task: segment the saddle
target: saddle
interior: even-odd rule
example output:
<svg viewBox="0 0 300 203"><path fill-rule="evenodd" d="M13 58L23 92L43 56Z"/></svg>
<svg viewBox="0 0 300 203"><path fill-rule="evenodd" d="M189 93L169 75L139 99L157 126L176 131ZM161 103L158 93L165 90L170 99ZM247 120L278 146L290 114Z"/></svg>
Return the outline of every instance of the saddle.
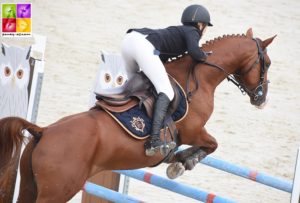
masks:
<svg viewBox="0 0 300 203"><path fill-rule="evenodd" d="M157 94L154 87L148 78L141 72L134 75L124 86L124 90L122 94L104 95L96 93L96 108L100 108L104 110L125 130L133 137L137 139L146 139L150 134L152 123L153 108L156 100ZM175 123L180 121L186 116L188 105L185 94L182 88L176 80L170 76L169 76L175 95L169 107L164 124L163 130L161 130L161 139L167 141L176 141L177 130Z"/></svg>

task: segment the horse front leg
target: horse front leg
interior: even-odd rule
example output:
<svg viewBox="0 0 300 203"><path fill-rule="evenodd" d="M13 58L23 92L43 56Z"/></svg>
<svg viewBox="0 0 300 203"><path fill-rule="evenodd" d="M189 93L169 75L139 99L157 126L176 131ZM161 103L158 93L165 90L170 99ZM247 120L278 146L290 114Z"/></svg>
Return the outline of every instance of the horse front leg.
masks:
<svg viewBox="0 0 300 203"><path fill-rule="evenodd" d="M197 163L203 159L209 154L215 151L218 145L215 138L210 135L205 129L206 128L202 128L200 135L196 137L198 139L196 139L191 143L193 146L178 152L175 154L172 160L172 163L168 166L167 171L167 175L170 179L174 179L180 176L184 173L185 170L191 170L195 167Z"/></svg>

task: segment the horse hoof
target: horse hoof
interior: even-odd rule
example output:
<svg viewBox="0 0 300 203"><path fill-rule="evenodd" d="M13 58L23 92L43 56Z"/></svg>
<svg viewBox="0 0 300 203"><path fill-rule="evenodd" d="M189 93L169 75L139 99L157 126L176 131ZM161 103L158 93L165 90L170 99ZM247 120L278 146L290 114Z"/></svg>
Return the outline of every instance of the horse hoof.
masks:
<svg viewBox="0 0 300 203"><path fill-rule="evenodd" d="M185 170L185 168L181 162L175 162L177 163L173 163L168 166L167 169L166 173L168 178L170 179L174 179L182 175L183 175L183 174Z"/></svg>

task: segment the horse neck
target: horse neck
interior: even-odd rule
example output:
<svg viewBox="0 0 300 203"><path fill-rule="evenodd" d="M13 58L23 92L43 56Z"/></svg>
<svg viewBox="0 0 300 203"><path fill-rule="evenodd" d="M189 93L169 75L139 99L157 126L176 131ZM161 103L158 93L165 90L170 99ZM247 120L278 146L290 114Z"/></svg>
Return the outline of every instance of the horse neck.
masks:
<svg viewBox="0 0 300 203"><path fill-rule="evenodd" d="M227 76L229 74L235 73L241 66L242 68L249 58L251 53L254 53L253 49L255 48L254 43L249 43L253 40L244 36L238 36L226 36L222 38L218 38L203 45L202 49L205 51L211 51L214 53L208 58L207 62L217 65L223 68L226 71L224 72L214 67L204 64L200 63L196 64L195 70L196 76L199 80L202 88L208 88L214 90ZM172 75L176 79L177 79L182 86L185 87L187 78L187 74L190 68L194 62L188 55L180 59L171 63L166 66L168 73Z"/></svg>
<svg viewBox="0 0 300 203"><path fill-rule="evenodd" d="M226 78L227 78L228 74L232 74L237 72L249 62L249 58L251 58L255 52L256 46L252 39L245 36L236 35L234 36L226 36L222 38L217 39L210 43L206 43L202 48L206 51L213 51L213 54L209 57L207 62L217 65L225 70L223 71L218 69L211 66L203 68L198 68L200 69L198 75L200 76L209 83L216 87ZM198 66L202 66L199 63Z"/></svg>

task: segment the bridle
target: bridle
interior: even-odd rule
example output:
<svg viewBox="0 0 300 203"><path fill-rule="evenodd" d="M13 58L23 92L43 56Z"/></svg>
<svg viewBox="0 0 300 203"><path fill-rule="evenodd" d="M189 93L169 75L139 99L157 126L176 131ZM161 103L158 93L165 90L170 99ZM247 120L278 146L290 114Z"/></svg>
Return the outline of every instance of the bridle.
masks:
<svg viewBox="0 0 300 203"><path fill-rule="evenodd" d="M258 51L258 56L256 60L248 69L248 70L240 74L233 75L239 77L244 76L250 72L255 66L256 64L260 63L260 79L258 84L254 89L250 90L242 83L238 83L237 80L232 81L231 78L227 77L229 81L231 81L240 89L243 94L245 94L245 92L256 101L257 100L259 100L264 94L263 86L268 84L269 82L269 80L268 79L265 83L264 81L265 73L268 68L266 65L264 55L266 52L261 47L257 38L253 39L256 43Z"/></svg>
<svg viewBox="0 0 300 203"><path fill-rule="evenodd" d="M257 38L253 38L253 39L256 43L256 44L258 51L258 56L255 62L244 72L239 74L235 73L231 74L226 71L225 69L220 66L206 61L200 63L202 63L218 69L225 73L227 76L227 80L232 82L233 84L237 86L244 95L247 94L251 97L256 101L261 99L264 95L264 91L263 86L268 84L270 80L264 81L265 76L264 76L268 66L266 66L264 55L266 52L261 47ZM247 88L245 84L236 79L246 75L251 72L251 71L255 66L255 65L259 63L260 63L260 79L258 84L255 88L251 89ZM187 87L187 99L190 103L192 94L198 89L199 85L199 83L194 72L194 71L196 64L194 64L190 69L189 74L188 72ZM190 79L192 77L196 84L196 88L193 90L189 90L189 87Z"/></svg>

